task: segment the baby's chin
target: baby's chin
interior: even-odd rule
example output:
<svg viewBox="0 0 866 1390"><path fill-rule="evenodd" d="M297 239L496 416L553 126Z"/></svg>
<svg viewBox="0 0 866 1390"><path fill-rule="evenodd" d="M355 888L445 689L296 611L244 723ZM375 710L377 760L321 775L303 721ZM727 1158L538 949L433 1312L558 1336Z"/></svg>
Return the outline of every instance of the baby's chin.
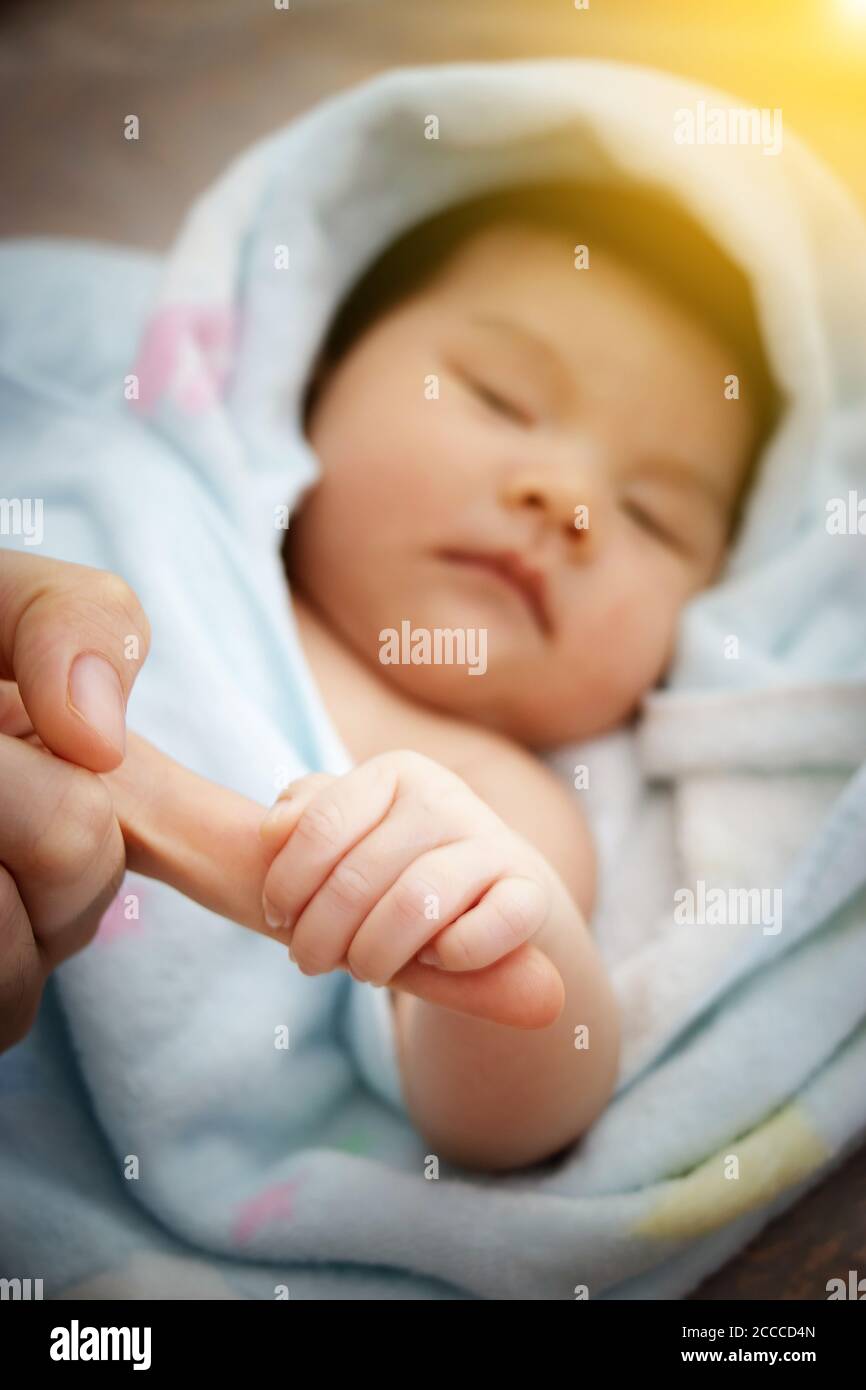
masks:
<svg viewBox="0 0 866 1390"><path fill-rule="evenodd" d="M402 610L418 615L412 619L395 616L389 603L388 618L381 614L375 626L379 646L375 659L380 675L407 697L444 714L467 720L505 735L528 748L547 749L590 739L615 728L634 708L633 692L617 689L619 681L606 682L603 671L583 672L571 660L565 667L561 649L508 607L499 610L495 605L443 603L428 593L418 604L407 602Z"/></svg>
<svg viewBox="0 0 866 1390"><path fill-rule="evenodd" d="M598 707L598 691L582 691L579 682L570 686L568 698L557 696L550 681L545 681L542 663L524 661L518 671L487 656L486 670L476 650L465 653L476 665L460 665L443 660L426 663L381 663L381 675L410 699L436 711L504 735L522 746L541 751L587 740L614 728L618 722L612 710ZM416 648L417 655L426 654L421 648Z"/></svg>

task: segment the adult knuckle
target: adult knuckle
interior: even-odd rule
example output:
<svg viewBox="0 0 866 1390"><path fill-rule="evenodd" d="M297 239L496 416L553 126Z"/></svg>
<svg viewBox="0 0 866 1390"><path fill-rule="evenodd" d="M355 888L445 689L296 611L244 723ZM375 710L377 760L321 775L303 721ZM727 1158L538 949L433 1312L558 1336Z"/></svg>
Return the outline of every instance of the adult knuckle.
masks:
<svg viewBox="0 0 866 1390"><path fill-rule="evenodd" d="M50 817L48 832L38 837L34 850L32 870L55 886L60 886L81 876L104 851L112 832L114 810L111 796L106 786L94 775L81 769L71 767L64 770L64 778Z"/></svg>
<svg viewBox="0 0 866 1390"><path fill-rule="evenodd" d="M107 607L115 607L130 615L141 607L136 594L129 584L123 577L112 571L97 571L97 577L94 585L95 591L103 604Z"/></svg>
<svg viewBox="0 0 866 1390"><path fill-rule="evenodd" d="M4 940L12 931L19 914L23 912L23 906L14 880L7 870L0 865L0 935Z"/></svg>
<svg viewBox="0 0 866 1390"><path fill-rule="evenodd" d="M92 571L88 582L81 585L78 591L78 602L89 607L96 607L115 619L120 618L139 637L145 656L149 650L151 639L151 629L148 617L135 591L123 577L112 571Z"/></svg>

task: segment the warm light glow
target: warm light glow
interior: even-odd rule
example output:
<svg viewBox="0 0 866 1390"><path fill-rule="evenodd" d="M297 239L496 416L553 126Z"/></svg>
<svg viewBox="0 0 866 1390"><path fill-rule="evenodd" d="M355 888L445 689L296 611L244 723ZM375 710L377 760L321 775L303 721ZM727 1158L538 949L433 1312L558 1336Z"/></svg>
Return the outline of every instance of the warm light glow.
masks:
<svg viewBox="0 0 866 1390"><path fill-rule="evenodd" d="M866 22L866 0L839 0L843 15L847 18Z"/></svg>

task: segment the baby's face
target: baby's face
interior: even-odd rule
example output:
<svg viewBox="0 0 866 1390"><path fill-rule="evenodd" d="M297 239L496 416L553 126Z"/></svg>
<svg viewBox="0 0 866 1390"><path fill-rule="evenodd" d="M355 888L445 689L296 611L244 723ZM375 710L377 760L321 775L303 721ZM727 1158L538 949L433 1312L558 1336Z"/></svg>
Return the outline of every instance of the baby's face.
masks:
<svg viewBox="0 0 866 1390"><path fill-rule="evenodd" d="M437 281L381 318L357 341L324 384L307 427L324 474L290 527L289 561L292 579L350 646L413 699L500 730L536 748L593 736L623 721L666 670L683 604L713 579L723 558L732 512L754 444L754 421L747 404L725 398L725 377L740 370L723 344L620 262L593 250L590 269L574 269L571 247L542 230L499 225L464 243ZM487 663L483 676L455 664L380 664L381 634L408 620L413 629L486 629Z"/></svg>

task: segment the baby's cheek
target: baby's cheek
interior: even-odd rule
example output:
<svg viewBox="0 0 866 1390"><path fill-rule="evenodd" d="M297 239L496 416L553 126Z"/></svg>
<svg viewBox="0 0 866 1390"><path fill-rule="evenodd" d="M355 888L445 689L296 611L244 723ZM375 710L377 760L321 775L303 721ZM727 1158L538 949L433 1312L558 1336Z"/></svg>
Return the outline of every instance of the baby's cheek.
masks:
<svg viewBox="0 0 866 1390"><path fill-rule="evenodd" d="M643 582L630 586L618 586L597 609L591 632L584 630L575 634L581 656L580 664L587 687L586 694L598 708L598 716L611 722L627 717L641 697L658 682L669 664L674 644L680 605L670 590L661 585L653 585L646 575Z"/></svg>
<svg viewBox="0 0 866 1390"><path fill-rule="evenodd" d="M675 638L677 609L648 597L632 615L629 624L620 626L621 636L618 643L618 673L622 700L632 705L638 702L663 676L671 660Z"/></svg>

